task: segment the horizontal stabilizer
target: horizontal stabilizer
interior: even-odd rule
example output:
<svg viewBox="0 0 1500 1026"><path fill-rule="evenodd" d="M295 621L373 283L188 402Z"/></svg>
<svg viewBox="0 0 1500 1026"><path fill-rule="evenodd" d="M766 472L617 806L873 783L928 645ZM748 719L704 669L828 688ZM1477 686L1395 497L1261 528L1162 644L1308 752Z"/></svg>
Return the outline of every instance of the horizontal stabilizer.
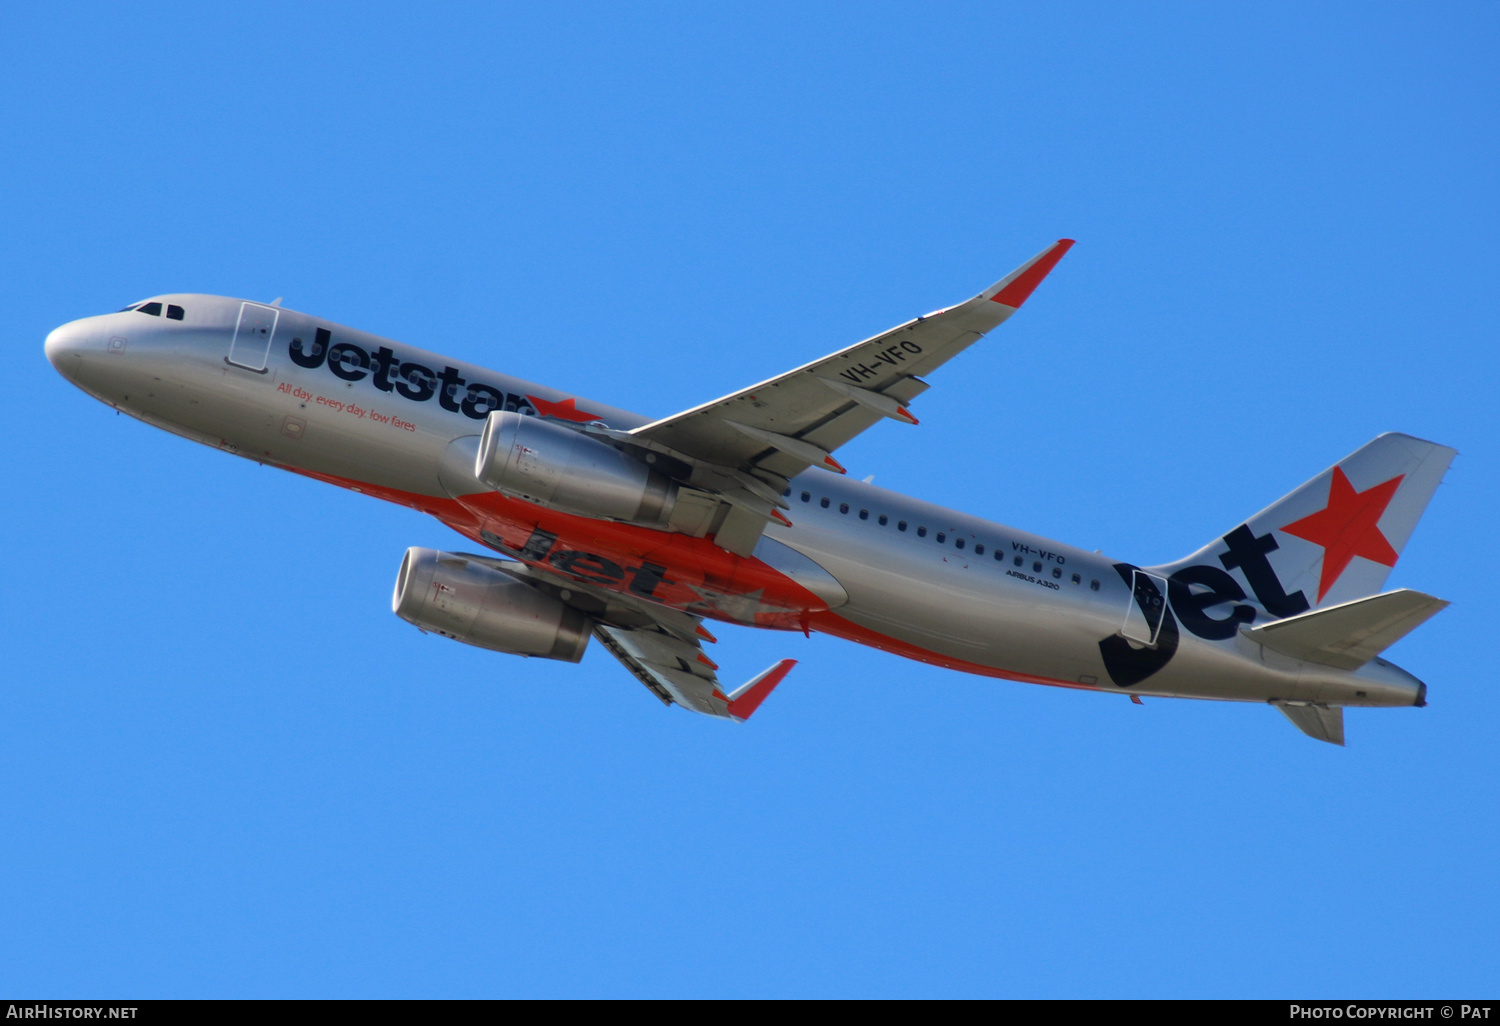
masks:
<svg viewBox="0 0 1500 1026"><path fill-rule="evenodd" d="M1351 670L1363 665L1447 606L1448 602L1414 590L1400 589L1323 608L1264 624L1244 632L1248 637L1276 651L1299 659Z"/></svg>
<svg viewBox="0 0 1500 1026"><path fill-rule="evenodd" d="M1290 705L1277 703L1277 707L1302 732L1312 738L1341 746L1345 744L1344 735L1343 708L1312 705Z"/></svg>

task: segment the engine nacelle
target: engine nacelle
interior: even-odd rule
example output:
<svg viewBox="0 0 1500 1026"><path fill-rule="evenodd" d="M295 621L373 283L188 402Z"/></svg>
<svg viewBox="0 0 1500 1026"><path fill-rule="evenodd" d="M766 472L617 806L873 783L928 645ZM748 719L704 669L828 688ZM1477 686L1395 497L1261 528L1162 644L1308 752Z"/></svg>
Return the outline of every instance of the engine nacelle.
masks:
<svg viewBox="0 0 1500 1026"><path fill-rule="evenodd" d="M678 485L670 478L601 440L538 418L505 411L494 411L488 415L478 448L474 476L496 490L568 512L653 526L666 525L677 501Z"/></svg>
<svg viewBox="0 0 1500 1026"><path fill-rule="evenodd" d="M405 554L394 589L392 608L398 616L418 627L464 643L499 652L578 662L586 650L592 625L587 616L535 588L481 562L459 555L413 546Z"/></svg>

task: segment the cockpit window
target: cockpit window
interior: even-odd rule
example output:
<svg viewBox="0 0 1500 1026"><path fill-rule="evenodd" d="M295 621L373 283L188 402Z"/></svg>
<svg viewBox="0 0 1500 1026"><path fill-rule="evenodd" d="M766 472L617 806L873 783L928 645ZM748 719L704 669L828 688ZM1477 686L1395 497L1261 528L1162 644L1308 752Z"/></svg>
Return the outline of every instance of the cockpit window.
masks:
<svg viewBox="0 0 1500 1026"><path fill-rule="evenodd" d="M163 303L158 302L149 302L138 307L138 312L155 316L161 316Z"/></svg>
<svg viewBox="0 0 1500 1026"><path fill-rule="evenodd" d="M185 312L183 307L176 305L168 305L166 309L166 316L170 319L183 320Z"/></svg>

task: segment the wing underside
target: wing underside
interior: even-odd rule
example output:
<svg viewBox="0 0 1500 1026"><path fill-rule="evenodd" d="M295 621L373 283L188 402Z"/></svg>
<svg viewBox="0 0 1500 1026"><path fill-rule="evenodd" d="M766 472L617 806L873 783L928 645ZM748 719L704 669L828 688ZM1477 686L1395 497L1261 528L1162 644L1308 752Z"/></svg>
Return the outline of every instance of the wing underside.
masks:
<svg viewBox="0 0 1500 1026"><path fill-rule="evenodd" d="M667 704L677 704L696 712L743 722L748 718L795 664L795 660L781 660L728 695L719 686L715 665L701 652L701 646L690 646L660 631L648 628L623 629L599 624L594 632L599 641L643 684Z"/></svg>
<svg viewBox="0 0 1500 1026"><path fill-rule="evenodd" d="M782 660L733 691L726 694L717 676L717 665L704 651L703 642L716 640L695 615L549 573L512 559L468 555L567 603L593 620L593 636L638 680L665 704L676 704L701 714L744 721L793 667L796 660Z"/></svg>

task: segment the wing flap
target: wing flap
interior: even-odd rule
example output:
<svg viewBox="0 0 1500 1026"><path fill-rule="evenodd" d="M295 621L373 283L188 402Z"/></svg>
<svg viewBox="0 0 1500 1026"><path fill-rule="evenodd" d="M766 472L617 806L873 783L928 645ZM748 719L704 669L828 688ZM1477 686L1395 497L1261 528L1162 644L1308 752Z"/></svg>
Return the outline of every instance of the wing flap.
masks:
<svg viewBox="0 0 1500 1026"><path fill-rule="evenodd" d="M650 628L627 629L598 623L594 631L596 637L633 675L666 704L677 704L697 713L744 722L752 714L795 664L795 660L782 660L729 695L721 689L713 663L703 656L698 646L689 646Z"/></svg>
<svg viewBox="0 0 1500 1026"><path fill-rule="evenodd" d="M662 631L643 628L624 629L610 628L616 641L638 661L649 666L680 670L713 681L716 666L702 651L698 645L686 642Z"/></svg>
<svg viewBox="0 0 1500 1026"><path fill-rule="evenodd" d="M601 624L595 626L594 635L633 675L666 704L678 704L697 712L718 716L728 716L728 701L719 689L715 675L710 669L705 676L687 669L688 663L671 657L652 658L663 655L655 646L650 629L625 629Z"/></svg>
<svg viewBox="0 0 1500 1026"><path fill-rule="evenodd" d="M796 662L785 659L727 696L717 677L717 664L704 653L702 643L716 641L697 616L542 571L510 559L466 554L462 557L484 563L527 582L577 608L594 620L593 637L664 704L678 704L695 712L742 722L752 714ZM794 565L791 570L806 575Z"/></svg>
<svg viewBox="0 0 1500 1026"><path fill-rule="evenodd" d="M628 629L642 626L655 627L688 644L696 645L701 638L714 639L702 628L701 617L543 570L513 559L463 553L461 557L485 563L510 575L527 581L549 594L562 598L562 592L568 592L568 597L561 599L594 619Z"/></svg>
<svg viewBox="0 0 1500 1026"><path fill-rule="evenodd" d="M665 705L672 705L675 700L674 695L657 676L649 670L646 665L617 642L614 629L596 625L593 633L603 646L615 656L619 662Z"/></svg>

